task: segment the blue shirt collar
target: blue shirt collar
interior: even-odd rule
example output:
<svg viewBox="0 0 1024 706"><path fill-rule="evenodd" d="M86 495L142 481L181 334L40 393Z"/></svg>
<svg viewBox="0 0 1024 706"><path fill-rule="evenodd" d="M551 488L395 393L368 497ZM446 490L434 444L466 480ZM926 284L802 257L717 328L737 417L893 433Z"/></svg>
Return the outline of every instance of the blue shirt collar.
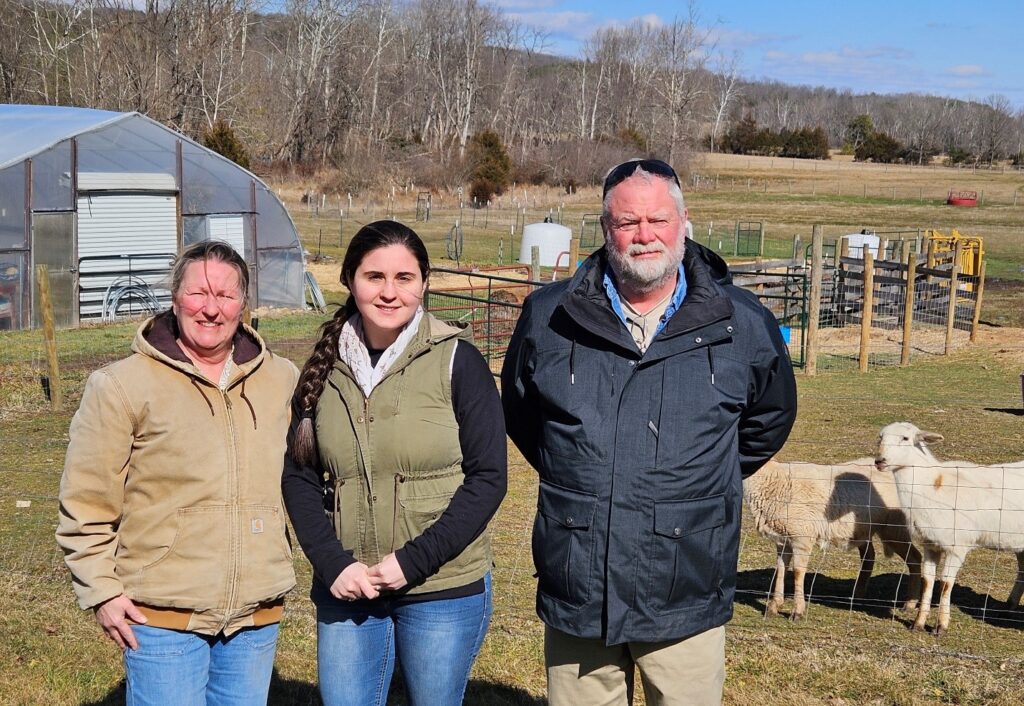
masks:
<svg viewBox="0 0 1024 706"><path fill-rule="evenodd" d="M658 323L655 335L660 332L680 307L686 295L687 286L684 268L681 262L678 269L677 283L671 300L662 319ZM627 329L626 316L622 304L621 297L617 289L611 269L607 266L603 279L604 287L612 308L620 320Z"/></svg>

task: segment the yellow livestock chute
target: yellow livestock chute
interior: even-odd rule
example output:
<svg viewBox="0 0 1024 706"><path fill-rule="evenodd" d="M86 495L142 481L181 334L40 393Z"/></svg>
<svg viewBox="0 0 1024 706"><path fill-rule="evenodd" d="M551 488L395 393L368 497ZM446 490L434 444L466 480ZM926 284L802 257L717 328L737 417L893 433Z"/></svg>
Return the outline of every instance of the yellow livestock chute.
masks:
<svg viewBox="0 0 1024 706"><path fill-rule="evenodd" d="M960 251L959 267L961 275L976 276L980 273L984 255L983 240L980 236L968 236L962 234L954 228L949 236L937 230L928 230L927 267L933 268L952 263L959 245ZM974 291L974 283L965 283L961 288L967 291Z"/></svg>

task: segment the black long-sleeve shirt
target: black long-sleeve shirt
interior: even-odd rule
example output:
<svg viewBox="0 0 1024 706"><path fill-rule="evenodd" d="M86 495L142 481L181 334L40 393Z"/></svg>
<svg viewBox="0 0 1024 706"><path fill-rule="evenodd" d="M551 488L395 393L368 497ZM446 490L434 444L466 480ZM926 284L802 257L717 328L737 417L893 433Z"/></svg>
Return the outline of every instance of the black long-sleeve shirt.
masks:
<svg viewBox="0 0 1024 706"><path fill-rule="evenodd" d="M394 551L410 588L438 571L442 565L459 554L483 531L505 495L507 483L507 451L503 413L493 377L485 359L474 346L460 342L455 350L452 373L452 398L454 414L458 423L464 479L439 519L420 535ZM315 578L312 595L315 602L333 600L327 589L345 568L357 560L338 540L331 521L324 511L323 497L324 479L320 469L299 464L287 453L282 481L285 503L299 542L313 567ZM402 590L393 594L410 601L464 596L482 592L483 579L468 585L431 593L407 595ZM293 410L292 434L300 420L297 410ZM373 363L381 352L370 351Z"/></svg>

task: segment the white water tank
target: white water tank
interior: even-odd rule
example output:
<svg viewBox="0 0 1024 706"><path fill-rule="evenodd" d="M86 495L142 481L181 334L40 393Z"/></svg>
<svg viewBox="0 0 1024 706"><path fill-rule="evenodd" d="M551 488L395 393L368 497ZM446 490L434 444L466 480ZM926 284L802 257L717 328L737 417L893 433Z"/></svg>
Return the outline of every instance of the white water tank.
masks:
<svg viewBox="0 0 1024 706"><path fill-rule="evenodd" d="M557 265L568 266L568 255L564 255L561 262L557 262L559 254L569 251L572 232L570 228L559 224L542 222L525 225L520 249L519 262L523 264L532 264L531 253L532 246L540 246L540 265L551 267Z"/></svg>
<svg viewBox="0 0 1024 706"><path fill-rule="evenodd" d="M866 247L870 251L873 257L878 258L880 246L880 237L872 233L861 233L841 236L848 241L848 256L855 258L863 258Z"/></svg>

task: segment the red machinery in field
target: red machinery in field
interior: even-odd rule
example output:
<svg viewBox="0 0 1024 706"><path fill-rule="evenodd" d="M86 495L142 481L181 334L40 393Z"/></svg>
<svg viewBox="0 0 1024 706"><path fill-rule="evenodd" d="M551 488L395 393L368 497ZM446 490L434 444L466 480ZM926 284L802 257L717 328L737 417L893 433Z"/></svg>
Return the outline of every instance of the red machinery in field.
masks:
<svg viewBox="0 0 1024 706"><path fill-rule="evenodd" d="M977 192L964 190L962 191L950 190L947 199L947 205L960 206L977 206Z"/></svg>

